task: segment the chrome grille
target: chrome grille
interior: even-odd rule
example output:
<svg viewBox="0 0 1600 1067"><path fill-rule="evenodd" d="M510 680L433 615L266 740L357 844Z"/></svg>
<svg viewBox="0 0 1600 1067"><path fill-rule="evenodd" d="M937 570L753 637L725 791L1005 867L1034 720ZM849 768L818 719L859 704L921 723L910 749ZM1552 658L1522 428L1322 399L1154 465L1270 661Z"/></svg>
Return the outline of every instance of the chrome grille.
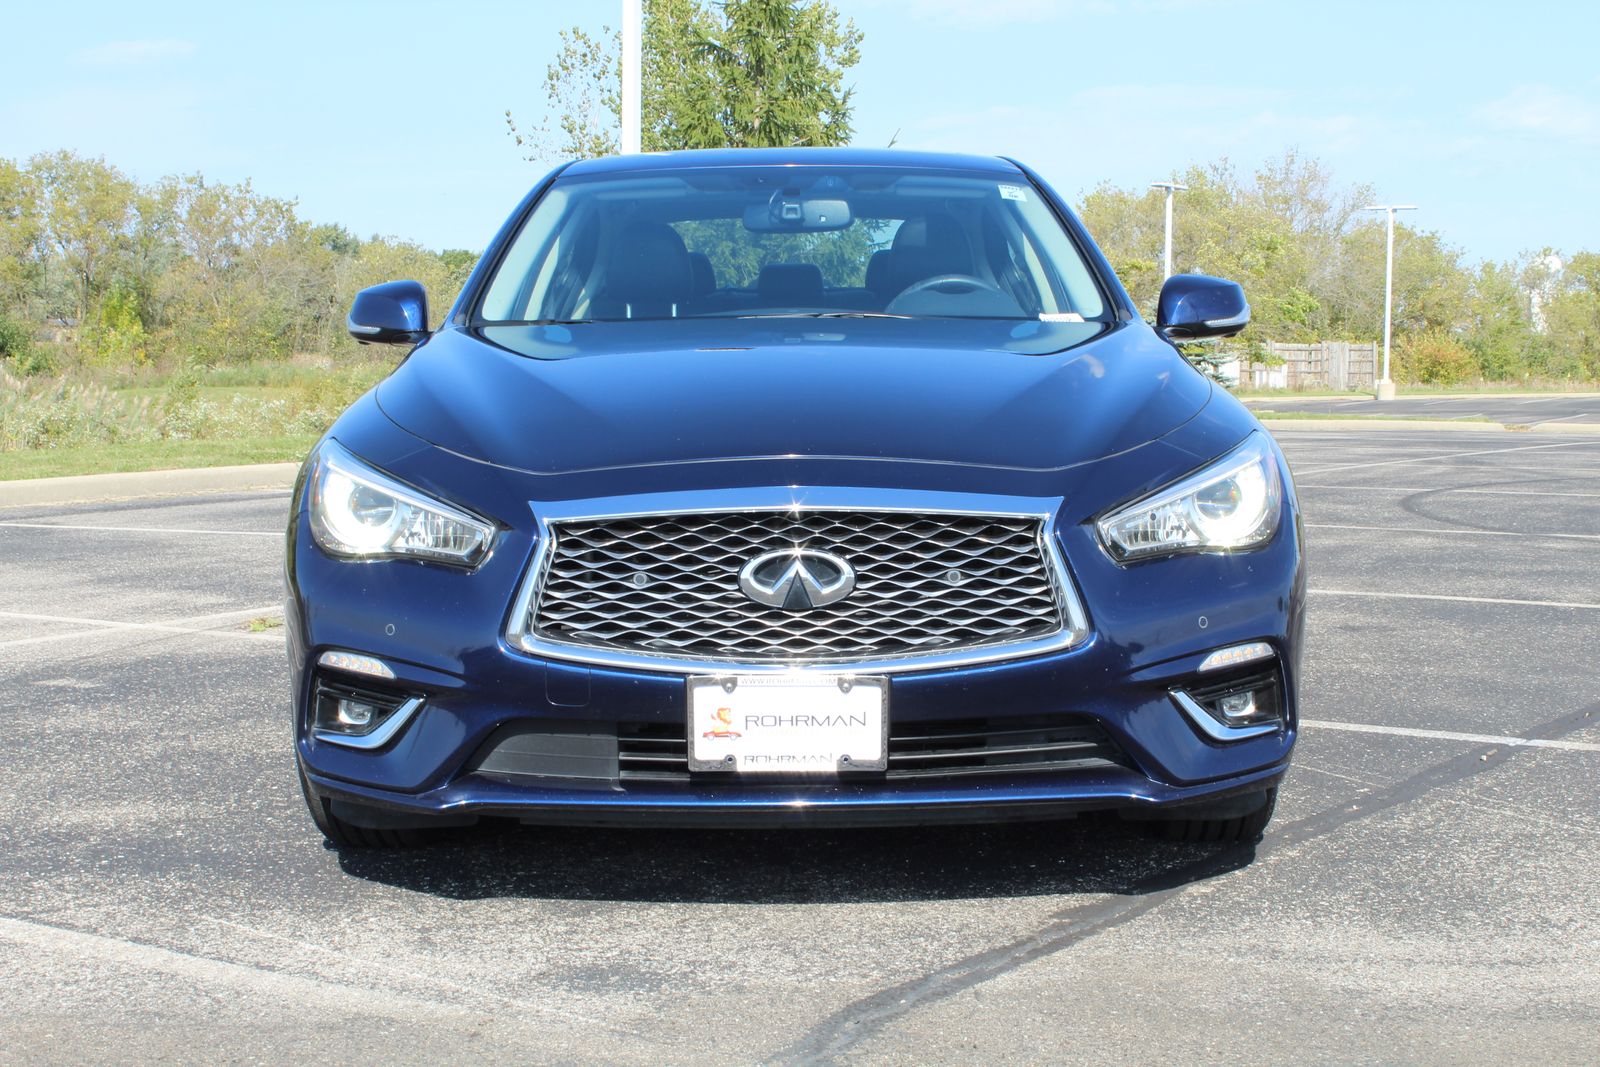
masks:
<svg viewBox="0 0 1600 1067"><path fill-rule="evenodd" d="M559 521L552 524L545 568L526 623L529 635L543 642L644 655L737 663L828 663L932 655L1047 638L1065 629L1057 579L1044 554L1042 519L1030 517L898 512L772 510ZM827 551L846 559L856 571L855 590L842 602L802 613L756 605L738 588L739 569L760 554L797 546Z"/></svg>

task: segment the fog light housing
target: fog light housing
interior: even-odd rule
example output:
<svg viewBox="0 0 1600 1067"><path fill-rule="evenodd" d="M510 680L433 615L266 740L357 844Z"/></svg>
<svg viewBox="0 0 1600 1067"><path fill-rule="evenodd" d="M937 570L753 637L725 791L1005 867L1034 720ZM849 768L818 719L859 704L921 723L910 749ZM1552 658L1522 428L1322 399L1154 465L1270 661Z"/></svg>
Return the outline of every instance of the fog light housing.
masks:
<svg viewBox="0 0 1600 1067"><path fill-rule="evenodd" d="M349 697L337 698L336 705L335 721L339 726L349 728L353 731L367 732L375 725L375 716L381 717L382 713L376 705Z"/></svg>
<svg viewBox="0 0 1600 1067"><path fill-rule="evenodd" d="M422 705L422 697L399 693L391 693L322 681L316 688L313 713L313 734L318 740L346 747L365 749L378 749L396 736Z"/></svg>
<svg viewBox="0 0 1600 1067"><path fill-rule="evenodd" d="M1253 690L1244 692L1231 693L1217 699L1217 708L1226 722L1233 723L1247 722L1258 713Z"/></svg>
<svg viewBox="0 0 1600 1067"><path fill-rule="evenodd" d="M1278 731L1284 725L1283 690L1278 670L1236 676L1202 686L1193 686L1170 691L1171 699L1205 735L1216 741L1232 742Z"/></svg>

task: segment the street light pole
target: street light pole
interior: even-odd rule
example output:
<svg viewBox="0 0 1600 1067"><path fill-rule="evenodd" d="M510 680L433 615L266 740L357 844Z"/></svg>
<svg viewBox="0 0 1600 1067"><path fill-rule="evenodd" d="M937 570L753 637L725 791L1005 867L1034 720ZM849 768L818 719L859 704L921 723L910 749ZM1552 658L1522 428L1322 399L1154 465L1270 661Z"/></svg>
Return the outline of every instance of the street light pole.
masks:
<svg viewBox="0 0 1600 1067"><path fill-rule="evenodd" d="M1395 212L1402 210L1417 210L1416 205L1368 205L1364 210L1385 211L1387 221L1384 321L1384 332L1382 377L1376 384L1375 398L1380 401L1389 401L1395 398L1395 387L1390 374L1391 367L1390 359L1392 324L1393 259L1394 251Z"/></svg>
<svg viewBox="0 0 1600 1067"><path fill-rule="evenodd" d="M1173 235L1173 200L1175 191L1186 191L1188 186L1171 181L1151 183L1151 188L1165 190L1165 215L1163 269L1163 281L1172 276L1173 270L1172 239Z"/></svg>
<svg viewBox="0 0 1600 1067"><path fill-rule="evenodd" d="M642 67L642 0L622 0L621 108L621 129L620 147L623 154L636 154L642 150L641 127Z"/></svg>

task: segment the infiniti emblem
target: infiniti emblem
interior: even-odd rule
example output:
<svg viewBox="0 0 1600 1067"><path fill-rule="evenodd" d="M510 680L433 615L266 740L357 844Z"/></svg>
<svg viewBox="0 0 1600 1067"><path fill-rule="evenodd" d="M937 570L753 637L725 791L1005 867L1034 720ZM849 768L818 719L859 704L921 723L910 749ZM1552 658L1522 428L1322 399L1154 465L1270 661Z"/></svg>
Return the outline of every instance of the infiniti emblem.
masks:
<svg viewBox="0 0 1600 1067"><path fill-rule="evenodd" d="M855 584L855 571L845 560L833 554L817 550L794 548L773 551L750 560L740 571L739 584L742 591L756 603L793 612L806 611L836 603L849 595Z"/></svg>

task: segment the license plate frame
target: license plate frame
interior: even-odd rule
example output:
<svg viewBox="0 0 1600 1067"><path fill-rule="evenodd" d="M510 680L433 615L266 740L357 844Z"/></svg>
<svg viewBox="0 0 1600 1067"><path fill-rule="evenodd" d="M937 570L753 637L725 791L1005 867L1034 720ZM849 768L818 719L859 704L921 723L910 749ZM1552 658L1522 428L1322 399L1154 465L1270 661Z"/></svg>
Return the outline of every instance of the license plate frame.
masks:
<svg viewBox="0 0 1600 1067"><path fill-rule="evenodd" d="M835 776L886 771L888 762L889 689L886 678L839 674L777 673L754 675L725 674L688 677L686 687L687 757L690 772L754 775Z"/></svg>

